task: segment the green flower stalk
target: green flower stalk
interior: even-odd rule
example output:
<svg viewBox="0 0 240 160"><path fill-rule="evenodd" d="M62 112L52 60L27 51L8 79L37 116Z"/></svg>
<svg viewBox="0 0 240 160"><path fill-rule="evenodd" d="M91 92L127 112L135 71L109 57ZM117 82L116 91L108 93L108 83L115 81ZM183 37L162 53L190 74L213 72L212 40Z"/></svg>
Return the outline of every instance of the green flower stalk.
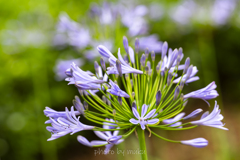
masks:
<svg viewBox="0 0 240 160"><path fill-rule="evenodd" d="M184 95L182 91L185 84L198 80L200 78L195 76L198 71L196 67L190 65L190 58L186 59L185 63L181 65L180 63L184 56L182 48L172 50L165 41L162 47L161 58L159 62L155 63L155 53L146 50L145 54L139 55L139 43L137 38L135 42L135 51L129 46L127 38L124 36L123 43L127 56L123 58L119 49L117 58L105 47L100 44L97 48L102 57L100 62L101 66L95 61L94 65L96 73L95 74L88 71L83 71L72 62L71 68L66 71L67 76L66 81L76 86L80 93L81 99L76 96L73 102L74 106L70 111L66 108L66 112L58 112L49 108L44 109L45 115L50 118L46 123L51 123L52 126L48 126L47 130L53 133L49 140L55 139L70 133L72 134L84 130L92 130L101 140L88 141L85 137L79 135L77 139L82 144L91 147L107 146L104 153L107 154L112 146L120 143L135 131L138 136L142 159L147 159L147 155L144 131L147 130L150 136L153 135L163 140L175 143L178 143L200 148L208 145L208 141L203 138L198 138L190 140L177 141L168 139L156 134L153 130L157 129L168 130L185 130L192 129L200 125L203 125L227 130L221 121L223 117L216 102L213 110L210 114L206 112L201 116L200 120L194 121L190 119L197 116L202 112L202 109L198 109L186 116L183 111L189 98L198 98L206 101L217 97L218 95L214 81L204 88ZM78 114L97 125L94 126L84 124L79 121L80 117ZM105 63L104 58L109 60L109 65ZM182 69L182 75L179 73ZM120 131L122 135L118 135Z"/></svg>

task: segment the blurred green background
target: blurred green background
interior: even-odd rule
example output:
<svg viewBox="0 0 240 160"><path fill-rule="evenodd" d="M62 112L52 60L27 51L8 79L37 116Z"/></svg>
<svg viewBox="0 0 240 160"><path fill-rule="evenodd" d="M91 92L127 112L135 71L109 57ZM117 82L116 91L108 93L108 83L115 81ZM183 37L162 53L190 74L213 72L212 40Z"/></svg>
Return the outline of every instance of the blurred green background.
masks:
<svg viewBox="0 0 240 160"><path fill-rule="evenodd" d="M61 110L72 105L72 100L78 93L74 86L68 86L66 81L56 81L54 70L56 60L70 54L77 58L83 56L71 47L59 50L51 45L59 14L65 11L75 22L86 18L89 8L93 1L83 0L23 0L19 1L13 0L7 1L0 1L0 74L0 145L0 160L66 160L89 159L139 159L139 155L126 155L122 157L118 155L94 155L94 149L83 146L76 140L77 135L81 134L93 139L95 138L94 133L87 131L72 135L68 135L54 141L46 142L50 135L46 130L44 122L48 119L43 114L44 107L48 106L57 110ZM194 18L186 24L180 24L171 19L168 14L172 12L171 7L184 1L166 1L155 1L154 4L160 4L162 8L161 12L166 13L159 19L149 21L150 33L158 34L161 41L167 41L171 48L183 47L185 57L191 57L191 63L198 67L200 80L188 85L189 91L203 87L215 80L218 86L217 90L220 95L217 99L223 111L224 121L229 132L207 127L202 127L189 131L157 131L163 136L174 139L191 139L197 137L203 137L209 140L209 147L198 149L162 141L153 136L149 139L146 134L149 159L157 159L170 160L174 159L189 160L238 160L240 156L239 150L240 146L240 107L240 71L239 67L240 57L240 10L239 1L235 0L234 10L226 23L219 25L212 24L207 13L201 15L202 22L198 21ZM138 143L134 133L120 148L133 149L138 148ZM208 110L208 106L202 100L190 100L187 109L192 110L199 107ZM119 33L108 33L114 38L121 38L125 28L119 28ZM207 9L214 1L197 1ZM81 68L85 69L94 70L93 65L88 63ZM153 1L138 1L137 4L149 5ZM103 1L94 1L98 5ZM214 100L209 102L213 104Z"/></svg>

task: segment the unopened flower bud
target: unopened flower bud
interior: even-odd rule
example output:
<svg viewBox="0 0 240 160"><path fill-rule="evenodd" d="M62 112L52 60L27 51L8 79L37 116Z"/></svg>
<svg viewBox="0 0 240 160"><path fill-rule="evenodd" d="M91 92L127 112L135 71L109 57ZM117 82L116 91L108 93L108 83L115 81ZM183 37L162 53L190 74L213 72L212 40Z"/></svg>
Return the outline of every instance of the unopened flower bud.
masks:
<svg viewBox="0 0 240 160"><path fill-rule="evenodd" d="M141 66L144 67L145 65L146 58L145 54L142 54L142 56L140 60Z"/></svg>
<svg viewBox="0 0 240 160"><path fill-rule="evenodd" d="M109 99L111 99L111 97L108 93L109 100L108 98L107 101L107 103L110 107L111 105L111 101Z"/></svg>
<svg viewBox="0 0 240 160"><path fill-rule="evenodd" d="M98 76L99 73L99 66L97 61L95 61L94 64L95 71Z"/></svg>
<svg viewBox="0 0 240 160"><path fill-rule="evenodd" d="M72 77L73 76L73 72L71 68L70 68L66 70L65 73L68 77Z"/></svg>
<svg viewBox="0 0 240 160"><path fill-rule="evenodd" d="M156 106L158 106L160 104L161 98L162 95L160 90L159 90L156 95Z"/></svg>
<svg viewBox="0 0 240 160"><path fill-rule="evenodd" d="M131 86L133 86L133 81L134 80L130 79Z"/></svg>
<svg viewBox="0 0 240 160"><path fill-rule="evenodd" d="M166 42L164 42L162 46L162 52L161 59L165 59L164 58L166 54L168 49L168 43Z"/></svg>
<svg viewBox="0 0 240 160"><path fill-rule="evenodd" d="M165 72L163 71L161 71L161 76L164 77L165 76Z"/></svg>
<svg viewBox="0 0 240 160"><path fill-rule="evenodd" d="M181 81L180 84L180 90L182 90L184 86L184 81Z"/></svg>
<svg viewBox="0 0 240 160"><path fill-rule="evenodd" d="M123 40L123 42L124 48L127 54L129 54L129 48L128 44L128 40L124 35Z"/></svg>
<svg viewBox="0 0 240 160"><path fill-rule="evenodd" d="M193 66L191 65L188 69L186 75L185 83L187 81L192 73Z"/></svg>
<svg viewBox="0 0 240 160"><path fill-rule="evenodd" d="M151 62L149 61L147 61L147 65L149 68L150 70L151 68Z"/></svg>
<svg viewBox="0 0 240 160"><path fill-rule="evenodd" d="M133 102L132 105L133 108L137 109L136 102Z"/></svg>
<svg viewBox="0 0 240 160"><path fill-rule="evenodd" d="M178 54L177 59L177 66L181 65L180 64L181 58L182 58L182 54Z"/></svg>
<svg viewBox="0 0 240 160"><path fill-rule="evenodd" d="M181 101L185 100L184 99L184 97L183 92L180 96Z"/></svg>
<svg viewBox="0 0 240 160"><path fill-rule="evenodd" d="M174 96L173 100L176 100L178 96L180 91L179 86L177 86L176 90L175 88Z"/></svg>
<svg viewBox="0 0 240 160"><path fill-rule="evenodd" d="M124 61L127 63L129 63L129 60L127 55L124 56Z"/></svg>
<svg viewBox="0 0 240 160"><path fill-rule="evenodd" d="M156 72L159 73L160 71L160 67L159 63L156 67Z"/></svg>
<svg viewBox="0 0 240 160"><path fill-rule="evenodd" d="M167 67L165 67L164 70L165 75L167 75L168 71Z"/></svg>
<svg viewBox="0 0 240 160"><path fill-rule="evenodd" d="M134 98L135 97L135 93L133 91L132 93L132 98Z"/></svg>
<svg viewBox="0 0 240 160"><path fill-rule="evenodd" d="M107 99L103 94L102 99L105 104L107 103Z"/></svg>
<svg viewBox="0 0 240 160"><path fill-rule="evenodd" d="M170 73L168 74L167 83L168 87L169 86L172 80L172 76L173 77L172 73Z"/></svg>
<svg viewBox="0 0 240 160"><path fill-rule="evenodd" d="M187 74L186 73L190 64L190 58L188 57L185 62L185 67L183 73L183 74Z"/></svg>
<svg viewBox="0 0 240 160"><path fill-rule="evenodd" d="M147 49L146 47L145 52L146 59L148 59L149 53L148 47Z"/></svg>
<svg viewBox="0 0 240 160"><path fill-rule="evenodd" d="M100 62L103 70L106 71L106 67L104 59L101 57Z"/></svg>
<svg viewBox="0 0 240 160"><path fill-rule="evenodd" d="M120 77L122 77L122 72L121 63L118 59L116 62L116 66Z"/></svg>
<svg viewBox="0 0 240 160"><path fill-rule="evenodd" d="M178 53L178 50L176 49L174 49L173 53L172 51L172 55L168 68L170 69L175 61L177 57ZM169 48L169 50L170 50L170 49Z"/></svg>
<svg viewBox="0 0 240 160"><path fill-rule="evenodd" d="M151 57L152 61L155 61L155 52L153 50L151 53Z"/></svg>
<svg viewBox="0 0 240 160"><path fill-rule="evenodd" d="M82 114L84 114L84 110L85 110L78 96L75 96L75 100L73 100L73 104L74 106L78 111L79 112Z"/></svg>
<svg viewBox="0 0 240 160"><path fill-rule="evenodd" d="M78 89L80 95L83 96L85 96L83 94L83 90Z"/></svg>
<svg viewBox="0 0 240 160"><path fill-rule="evenodd" d="M145 66L145 70L147 75L149 74L149 67L147 66Z"/></svg>
<svg viewBox="0 0 240 160"><path fill-rule="evenodd" d="M138 54L139 50L139 39L137 37L135 40L135 53Z"/></svg>
<svg viewBox="0 0 240 160"><path fill-rule="evenodd" d="M118 101L121 106L122 104L122 99L119 95L118 97Z"/></svg>
<svg viewBox="0 0 240 160"><path fill-rule="evenodd" d="M116 116L116 111L117 110L113 109L113 116Z"/></svg>
<svg viewBox="0 0 240 160"><path fill-rule="evenodd" d="M86 110L88 110L88 104L85 100L83 104L83 105Z"/></svg>

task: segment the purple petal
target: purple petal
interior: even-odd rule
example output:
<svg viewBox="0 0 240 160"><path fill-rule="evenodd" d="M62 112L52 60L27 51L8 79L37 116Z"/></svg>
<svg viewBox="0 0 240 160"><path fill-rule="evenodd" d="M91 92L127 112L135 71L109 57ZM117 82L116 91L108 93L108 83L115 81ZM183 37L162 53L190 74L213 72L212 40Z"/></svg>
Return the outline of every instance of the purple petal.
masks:
<svg viewBox="0 0 240 160"><path fill-rule="evenodd" d="M152 125L158 123L159 121L159 119L150 119L152 120L148 120L147 123Z"/></svg>
<svg viewBox="0 0 240 160"><path fill-rule="evenodd" d="M134 119L135 118L131 118L129 121L133 124L137 125L138 123L139 125L139 121Z"/></svg>
<svg viewBox="0 0 240 160"><path fill-rule="evenodd" d="M143 116L146 114L148 107L146 104L143 104L142 108L141 117L145 117Z"/></svg>
<svg viewBox="0 0 240 160"><path fill-rule="evenodd" d="M196 115L197 115L204 110L201 109L197 109L195 110L187 116L182 119L187 119L196 117Z"/></svg>
<svg viewBox="0 0 240 160"><path fill-rule="evenodd" d="M145 121L140 121L140 125L143 131L144 129L145 131Z"/></svg>
<svg viewBox="0 0 240 160"><path fill-rule="evenodd" d="M198 138L190 140L181 141L182 144L189 145L194 147L201 148L206 147L208 145L208 141L206 139L202 138Z"/></svg>
<svg viewBox="0 0 240 160"><path fill-rule="evenodd" d="M154 109L150 111L144 118L145 119L149 119L150 118L155 114L156 110L157 109Z"/></svg>
<svg viewBox="0 0 240 160"><path fill-rule="evenodd" d="M92 147L91 143L84 137L82 136L78 136L77 139L80 143L87 146Z"/></svg>
<svg viewBox="0 0 240 160"><path fill-rule="evenodd" d="M99 131L94 131L95 134L100 138L104 140L107 140L108 139L108 135L107 137L103 132Z"/></svg>
<svg viewBox="0 0 240 160"><path fill-rule="evenodd" d="M107 58L111 58L110 57L114 58L113 54L104 46L103 45L99 45L97 48L99 53L103 56ZM115 57L115 59L116 59L116 58Z"/></svg>
<svg viewBox="0 0 240 160"><path fill-rule="evenodd" d="M134 116L138 119L140 119L139 113L137 111L133 106L132 109Z"/></svg>

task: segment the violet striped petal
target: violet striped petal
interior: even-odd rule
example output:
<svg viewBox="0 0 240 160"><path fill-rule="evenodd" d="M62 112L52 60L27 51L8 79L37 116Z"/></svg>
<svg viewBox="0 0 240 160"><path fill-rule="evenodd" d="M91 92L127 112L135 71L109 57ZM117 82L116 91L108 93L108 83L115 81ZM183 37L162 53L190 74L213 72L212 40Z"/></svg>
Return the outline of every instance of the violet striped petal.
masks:
<svg viewBox="0 0 240 160"><path fill-rule="evenodd" d="M195 110L191 113L183 118L183 119L187 119L196 117L196 116L204 110L201 109L197 109Z"/></svg>
<svg viewBox="0 0 240 160"><path fill-rule="evenodd" d="M202 138L198 138L190 140L181 141L182 144L188 145L198 148L202 148L207 146L208 145L208 141L206 139Z"/></svg>
<svg viewBox="0 0 240 160"><path fill-rule="evenodd" d="M101 45L100 44L97 48L99 53L103 56L107 58L110 58L111 57L116 59L113 55L105 46Z"/></svg>
<svg viewBox="0 0 240 160"><path fill-rule="evenodd" d="M154 124L158 123L159 121L159 119L150 119L152 120L147 120L147 124L153 125Z"/></svg>
<svg viewBox="0 0 240 160"><path fill-rule="evenodd" d="M108 139L108 135L107 137L103 132L99 131L94 131L95 134L100 138L104 140L107 140Z"/></svg>
<svg viewBox="0 0 240 160"><path fill-rule="evenodd" d="M145 115L147 111L148 107L146 104L143 104L141 114L142 119Z"/></svg>
<svg viewBox="0 0 240 160"><path fill-rule="evenodd" d="M153 117L156 111L156 109L151 110L145 117L144 115L144 119L148 119L152 117L152 115Z"/></svg>
<svg viewBox="0 0 240 160"><path fill-rule="evenodd" d="M138 123L139 125L139 121L133 118L132 117L129 121L133 124L137 125Z"/></svg>
<svg viewBox="0 0 240 160"><path fill-rule="evenodd" d="M134 107L132 107L133 115L138 119L140 119L139 113L137 111Z"/></svg>
<svg viewBox="0 0 240 160"><path fill-rule="evenodd" d="M135 54L134 56L134 51L129 45L129 53L130 59L133 64L135 63L135 56L134 58Z"/></svg>

